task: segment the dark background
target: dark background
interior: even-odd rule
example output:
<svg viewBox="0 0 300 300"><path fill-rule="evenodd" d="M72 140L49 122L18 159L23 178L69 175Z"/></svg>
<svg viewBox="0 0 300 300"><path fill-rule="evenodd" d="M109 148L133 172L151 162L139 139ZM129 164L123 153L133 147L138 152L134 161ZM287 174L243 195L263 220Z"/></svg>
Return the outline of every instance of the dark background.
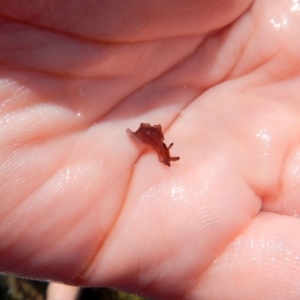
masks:
<svg viewBox="0 0 300 300"><path fill-rule="evenodd" d="M0 300L46 300L46 291L48 283L23 279L10 276L0 276ZM84 288L78 300L142 300L146 299L136 296L123 293L113 290L105 288Z"/></svg>

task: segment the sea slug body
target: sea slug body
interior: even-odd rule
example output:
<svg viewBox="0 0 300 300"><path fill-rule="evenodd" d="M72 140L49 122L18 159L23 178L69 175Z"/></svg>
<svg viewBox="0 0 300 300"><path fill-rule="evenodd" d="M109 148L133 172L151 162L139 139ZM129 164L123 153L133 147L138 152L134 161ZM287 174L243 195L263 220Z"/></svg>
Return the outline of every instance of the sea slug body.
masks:
<svg viewBox="0 0 300 300"><path fill-rule="evenodd" d="M168 148L164 142L164 136L162 130L161 125L156 125L152 126L148 123L141 123L139 128L135 133L128 128L126 131L128 135L134 142L147 145L157 152L159 161L168 166L170 166L170 161L176 161L180 159L179 157L171 157L169 151L173 145L173 143L171 143Z"/></svg>

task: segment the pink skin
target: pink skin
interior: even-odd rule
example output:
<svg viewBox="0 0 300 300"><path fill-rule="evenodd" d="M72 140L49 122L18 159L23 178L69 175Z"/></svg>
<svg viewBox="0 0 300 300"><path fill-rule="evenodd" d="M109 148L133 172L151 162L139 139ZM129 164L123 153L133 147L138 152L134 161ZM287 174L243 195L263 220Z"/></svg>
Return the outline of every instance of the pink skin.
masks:
<svg viewBox="0 0 300 300"><path fill-rule="evenodd" d="M51 283L48 285L47 294L47 300L74 300L79 299L80 290L78 287L72 286L67 285L59 283Z"/></svg>
<svg viewBox="0 0 300 300"><path fill-rule="evenodd" d="M277 0L243 1L239 0L159 1L51 1L41 7L38 1L0 1L1 21L0 64L0 183L0 269L4 272L80 285L109 286L162 299L299 299L300 249L300 116L300 38L299 7L295 1ZM168 168L161 167L151 151L141 154L142 149L133 146L125 133L126 128L135 128L142 122L161 124L168 141L174 141L180 160Z"/></svg>

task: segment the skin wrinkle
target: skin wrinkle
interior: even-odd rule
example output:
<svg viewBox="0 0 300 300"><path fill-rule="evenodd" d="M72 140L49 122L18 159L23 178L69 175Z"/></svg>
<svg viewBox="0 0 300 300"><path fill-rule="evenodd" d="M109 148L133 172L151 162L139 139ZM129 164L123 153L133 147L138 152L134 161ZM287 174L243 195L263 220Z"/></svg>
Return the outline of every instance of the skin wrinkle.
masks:
<svg viewBox="0 0 300 300"><path fill-rule="evenodd" d="M30 260L30 258L35 256L38 251L39 250L36 250L31 253L17 261L14 260L12 264L7 266L3 271L9 270L10 269L14 269L14 266L18 265L22 263L22 261ZM51 244L54 244L60 240L66 235L68 234L68 230L64 230L66 231L62 234L64 235L57 236L56 240ZM80 222L80 221L87 216L83 215L82 215L80 219L75 223L74 222L73 225L75 224L75 228L76 226L76 224ZM10 249L12 249L17 245L18 241L17 241L10 245ZM30 195L37 193L35 189L31 194L26 197L26 199L28 199ZM12 214L12 211L11 211L7 213L7 215L6 219L9 219L9 214ZM31 197L28 201L32 202L32 201ZM11 252L6 249L5 251L9 252ZM57 171L54 173L52 174L57 174ZM3 220L2 218L2 222L6 220L5 219ZM97 205L97 202L95 202L95 205ZM19 204L22 205L24 205L24 203ZM15 210L17 206L13 208ZM53 177L52 175L51 177Z"/></svg>
<svg viewBox="0 0 300 300"><path fill-rule="evenodd" d="M23 199L27 199L31 196L34 195L39 188L45 185L45 182L41 182L39 185L35 185L30 191L29 189L27 194L23 190L22 197ZM16 208L20 205L24 205L24 203L20 203L19 205L17 200L15 200L15 205L13 205L9 211L7 211L4 218L2 218L2 225L5 220L5 219L9 219L9 215L13 213ZM57 171L53 169L50 173L49 172L48 178L52 178L55 173L56 175ZM27 151L28 146L27 144L18 149L19 150L23 149L24 147ZM63 162L65 159L66 155L64 155L60 160L60 162ZM9 185L10 181L6 184ZM2 186L1 189L4 187L6 186ZM26 200L23 201L26 202ZM20 197L19 195L18 198ZM15 154L15 151L14 152Z"/></svg>
<svg viewBox="0 0 300 300"><path fill-rule="evenodd" d="M9 219L12 214L14 213L15 209L19 207L19 205L23 205L23 203L20 203L16 200L14 201L15 205L11 205L11 207L9 211L6 211L5 217L2 219L2 223L6 220L4 219ZM39 188L45 184L43 183L42 182L39 186L35 186L35 189L32 189L26 193L22 194L22 198L26 199L36 193L36 189ZM57 172L53 171L53 175L54 174ZM20 197L19 195L18 199Z"/></svg>
<svg viewBox="0 0 300 300"><path fill-rule="evenodd" d="M156 41L164 41L167 39L181 38L192 37L196 37L200 34L181 35L174 37L173 36L167 37L162 37L153 39L145 40L140 40L126 41L120 40L122 41L114 40L115 41L110 40L96 39L91 37L87 37L84 35L79 35L75 33L65 31L54 28L43 26L40 24L29 23L24 21L22 21L8 17L1 16L1 14L0 13L0 17L4 18L8 21L15 22L15 23L27 26L31 26L34 28L40 29L44 31L47 31L61 35L71 38L80 42L85 42L95 44L102 44L105 46L131 45L142 44ZM67 75L71 76L73 75L69 74Z"/></svg>
<svg viewBox="0 0 300 300"><path fill-rule="evenodd" d="M227 243L223 245L223 247L219 252L219 254L214 257L210 262L202 271L201 276L198 277L200 278L197 278L194 285L189 289L189 293L186 294L191 294L193 291L197 289L197 286L201 285L201 281L206 277L213 265L216 260L217 262L219 258L223 256L225 249L232 245L233 244L235 240L239 239L241 235L249 230L250 225L253 221L253 217L254 218L258 216L260 211L256 212L258 213L250 219L249 218L249 222L242 227L241 227L239 231L235 233L232 237ZM252 190L250 187L249 188Z"/></svg>
<svg viewBox="0 0 300 300"><path fill-rule="evenodd" d="M90 38L92 37L81 36L74 33L61 30L54 28L44 26L40 24L29 23L25 21L20 20L16 18L13 18L5 16L1 16L1 13L0 16L1 17L6 20L4 21L9 21L13 22L17 24L24 25L27 27L30 26L30 27L43 30L43 32L46 31L71 38L75 40L78 40L79 43L84 42L98 44L100 43L104 45L124 45L124 42L120 41L121 42L115 41L107 41L96 39ZM133 44L140 43L139 41L137 41L132 42L125 42L125 44ZM149 42L147 41L141 41L144 42Z"/></svg>
<svg viewBox="0 0 300 300"><path fill-rule="evenodd" d="M116 215L115 219L111 224L110 230L107 231L107 232L99 242L98 246L96 247L94 252L91 256L86 262L84 266L75 276L73 279L77 286L78 284L79 286L83 284L85 280L87 271L89 270L95 259L95 258L101 250L101 249L106 242L108 238L113 231L115 226L118 221L120 215L126 202L126 196L128 193L129 188L130 190L130 184L132 176L134 169L131 169L131 173L128 177L127 184L125 184L124 196L123 198L124 200L122 204L119 209L119 211Z"/></svg>
<svg viewBox="0 0 300 300"><path fill-rule="evenodd" d="M129 98L140 90L144 88L144 86L148 84L149 83L154 83L169 73L176 68L181 65L190 58L197 53L198 47L200 47L202 43L202 40L199 45L195 48L194 52L190 53L189 53L181 60L174 65L169 67L168 69L159 74L155 77L150 79L143 85L134 90L129 94L128 94L118 103L111 109L104 114L99 117L95 122L97 123L102 119L109 118L111 111L113 114L115 109L122 104L122 102ZM170 125L164 125L165 130L164 133L166 133L169 127L181 116L179 111L175 117L174 115L173 121L171 121ZM185 105L183 109L186 109L189 105L194 99L192 97L189 102ZM136 160L134 164L136 164L139 158L140 157L141 157L144 152L144 150L139 157ZM201 93L200 93L195 97L197 98ZM146 148L145 146L145 150L146 152Z"/></svg>
<svg viewBox="0 0 300 300"><path fill-rule="evenodd" d="M284 170L288 164L290 158L289 154L293 151L293 147L294 147L298 144L298 146L300 141L299 139L298 143L292 143L287 147L285 153L282 158L281 167L280 172L281 176L279 176L276 186L274 186L274 190L272 190L261 197L262 199L262 211L266 211L264 212L270 211L270 205L272 205L272 203L277 202L280 198L284 190L283 178L282 177L284 173Z"/></svg>
<svg viewBox="0 0 300 300"><path fill-rule="evenodd" d="M274 202L277 200L278 194L279 196L282 190L282 172L286 163L287 155L289 153L290 149L291 148L287 147L285 153L282 157L282 161L280 164L281 166L280 171L278 176L278 180L276 184L274 184L274 187L268 191L266 191L264 195L261 195L262 203L262 211L264 211L264 205L265 203Z"/></svg>
<svg viewBox="0 0 300 300"><path fill-rule="evenodd" d="M200 47L201 43L200 41L200 45L198 45L192 53L187 53L185 57L181 60L168 68L166 70L159 74L154 78L149 79L145 84L149 83L150 82L156 81L170 72L179 65L181 65L187 60L194 55L197 51L198 47ZM81 130L86 129L92 126L99 121L107 116L109 117L111 111L113 111L118 107L121 102L120 100L119 102L115 103L109 110L98 117L98 120L92 120L89 125L85 125L87 126L85 127L80 128L80 124L79 127ZM139 87L134 90L133 90L122 99L123 100L125 100L142 88L144 87L142 86L143 87ZM190 102L194 100L192 99L191 99ZM67 131L64 133L68 133Z"/></svg>
<svg viewBox="0 0 300 300"><path fill-rule="evenodd" d="M97 232L94 232L94 236L98 237L98 242L95 241L96 247L91 249L89 244L89 250L95 250L95 253L92 251L89 254L93 254L84 256L88 261L87 265L76 277L82 277L77 280L82 283L100 284L105 282L106 278L118 286L117 280L122 281L123 275L126 279L124 282L129 285L133 281L137 281L136 290L142 289L143 279L149 283L145 291L148 294L157 296L159 293L163 296L163 286L160 286L159 278L165 278L166 287L175 284L175 288L179 288L178 283L181 282L183 286L180 291L182 297L198 292L208 295L209 291L213 291L212 277L201 280L197 278L209 277L213 269L218 266L212 264L217 258L218 260L226 247L229 247L234 240L234 236L240 236L240 231L245 232L244 227L248 220L249 221L248 227L253 227L252 216L246 215L245 219L241 216L240 224L243 226L231 226L233 229L228 239L228 235L223 245L217 243L215 245L219 245L219 251L222 251L216 257L210 257L210 260L205 261L200 251L199 261L203 261L209 265L201 275L200 269L198 274L193 275L197 279L199 284L195 286L189 294L185 281L178 281L184 277L168 277L167 274L171 275L174 266L175 270L181 270L180 265L173 265L179 262L171 255L169 265L167 259L159 255L164 255L165 253L159 253L160 248L157 249L155 246L157 239L153 238L153 252L149 254L158 260L158 270L155 269L157 260L153 260L154 264L148 266L144 274L143 258L147 260L148 257L143 257L143 253L149 253L145 249L141 249L141 255L137 255L137 266L134 265L134 257L131 257L129 252L128 259L131 260L131 265L128 266L128 273L123 273L122 262L118 261L121 264L114 275L112 269L116 263L112 258L104 255L104 262L97 259L97 253L103 252L103 248L106 250L110 247L113 248L113 253L116 254L120 252L116 251L109 241L121 237L113 234L114 231L118 232L117 221L121 220L119 225L128 226L130 219L126 220L126 213L124 214L124 221L121 220L121 212L127 209L124 204L130 204L132 201L133 208L140 205L139 202L134 206L134 199L129 199L129 195L135 189L140 188L140 191L150 182L150 187L152 184L151 180L156 178L159 180L171 178L178 175L177 172L185 171L194 164L203 165L207 153L211 153L215 157L221 156L232 165L229 167L227 172L224 173L222 180L219 183L226 182L227 187L230 183L227 179L227 174L238 173L241 175L243 183L248 185L242 189L248 189L261 196L261 192L274 192L280 183L279 180L283 179L282 174L284 165L288 163L287 155L291 152L291 147L299 143L299 139L296 137L299 125L294 123L296 129L289 130L289 126L293 124L291 121L290 124L287 120L291 113L287 112L278 116L278 111L281 111L280 106L275 106L276 100L272 99L271 88L264 89L266 78L263 78L265 74L287 74L288 64L295 61L295 56L289 57L289 61L284 59L284 55L294 54L290 44L288 50L283 47L280 48L283 52L281 56L280 51L276 51L278 48L276 43L271 45L272 51L268 51L268 40L261 39L263 35L260 35L258 40L260 43L258 48L242 48L242 51L237 56L233 55L236 60L230 58L226 61L226 57L220 57L217 50L217 55L212 55L216 53L200 53L199 56L197 56L204 45L201 43L192 49L196 51L187 51L191 55L185 58L185 61L172 64L172 66L163 71L167 71L156 77L154 76L155 80L147 79L148 89L145 87L145 89L135 87L135 91L130 94L128 92L123 106L119 102L114 106L114 109L104 111L105 119L95 118L97 123L95 127L95 121L92 123L92 118L80 124L83 126L82 130L75 129L75 134L84 134L84 125L87 125L86 128L92 128L83 136L83 139L76 141L74 146L73 142L71 143L72 155L71 159L66 161L66 166L69 165L69 161L76 160L74 153L76 153L77 143L81 141L83 145L82 149L79 147L79 160L86 154L89 160L89 155L92 157L102 159L106 167L105 171L111 172L110 178L117 176L121 179L119 183L115 182L111 184L97 173L95 182L91 183L92 186L100 186L108 192L116 193L108 199L112 201L106 203L107 207L115 206L119 204L118 209L113 215L111 226L102 241ZM183 148L178 152L178 156L184 157L182 163L168 173L165 173L166 170L155 159L152 167L152 153L151 160L147 156L142 159L140 151L131 148L134 147L127 139L125 130L127 127L136 128L136 123L140 120L156 124L161 121L158 120L163 119L162 126L165 131L169 132L166 135L166 140L174 141L175 144ZM258 170L250 158L249 161L244 157L247 156L247 147L250 154L255 155L262 153L258 145L259 141L252 136L265 124L261 121L266 119L267 128L275 129L271 133L275 136L275 143L271 145L270 160L265 163L268 169L264 171L264 176L259 177L254 174ZM55 247L55 259L49 258L48 261L41 249L41 256L35 259L35 256L31 258L33 266L34 264L44 268L44 263L55 261L58 258L58 254L68 255L62 251L63 245L71 248L67 250L72 251L78 251L78 245L70 245L63 241L56 241L61 243ZM235 212L237 215L239 212L249 212L249 207L238 206L244 202L250 201L248 196L238 201L231 203L230 199L226 199L226 194L221 201L219 206L224 209L219 211L226 214L224 216L226 218L227 213L231 213L236 208ZM252 57L257 63L263 52L255 51L263 48L264 58L267 59L269 54L274 54L271 60L266 61L267 68L263 69L261 64L259 68L252 69L255 71L248 74L248 71L251 70L251 64L245 66L245 69L241 69L237 62L243 57L243 61L247 63ZM207 216L207 212L211 208L213 211L215 203L204 203L202 209L203 216L215 224L203 224L209 227L206 228L206 232L216 233L212 229L218 221L214 220L213 216ZM139 250L138 246L143 246L135 242L135 237L140 238L142 236L138 234L143 232L143 230L152 230L152 228L132 228L131 235L126 236L132 239L132 245L127 246L129 250ZM165 243L168 242L166 246L166 255L171 253L167 249L171 249L180 241L179 237L169 230L170 239L167 241L164 239ZM281 94L273 91L281 102L286 103L287 107L293 100L294 95L290 91L297 86L292 85L289 88L286 99ZM255 102L254 100L266 100L261 102L260 107L272 107L273 110L266 109L264 115L264 108L258 116L263 119L257 121L255 113L259 107L251 106ZM152 208L155 216L155 207L151 207L152 203L148 203L148 206L145 206L146 209L143 215L141 212L141 222L136 222L137 225L143 225L148 221L148 224L152 224L147 220L147 207L150 208L150 214ZM224 77L221 76L225 74L227 77L232 72L232 65L234 70L236 70L236 77L241 77L241 80L235 80L230 82L230 80L223 83ZM96 200L94 203L103 200L109 196L101 191L91 190ZM189 69L185 67L191 62L194 67L188 76L197 78L193 80L182 75L180 78L180 71ZM231 47L235 48L236 44L240 43L238 37L242 40L249 36L248 33L244 35L235 35L236 38L229 39L231 41ZM201 207L196 207L187 201L186 205L180 208L183 210L189 208L192 214L193 210L199 209L201 213ZM226 269L220 272L219 277L228 283L230 270L226 273ZM224 291L224 299L228 299L228 293L226 293L225 285L221 279L218 284L221 292ZM134 184L134 177L143 177L144 171L147 170L148 177L145 176L144 180L138 181L139 187ZM198 83L199 86L198 96L190 92L190 86L196 87L192 83ZM253 89L253 83L259 82L261 89L251 93L251 85ZM64 281L70 275L70 270L62 270L62 276ZM187 233L197 230L194 227L181 227L184 234L184 229ZM238 100L234 103L230 97L224 97L226 90L232 93L232 97ZM102 228L102 223L96 220L94 213L92 220L95 222L95 227ZM235 108L240 103L244 104L240 106L246 109L248 104L249 113ZM248 43L253 46L255 44L255 34L252 34ZM94 270L97 263L101 262L104 268L104 274L101 269ZM112 99L99 94L99 104L102 99L104 102ZM87 278L89 269L95 272L95 278ZM216 189L211 191L209 195L225 187L216 185L213 188ZM76 228L68 235L69 240L74 237L78 228ZM125 116L120 113L125 108L125 104L128 104L128 111L130 110L132 113L128 113L125 109ZM165 218L172 218L173 209L168 215L168 210L165 211ZM132 162L135 158L139 165L136 168L132 168ZM44 157L49 161L46 162L51 163L52 160L47 158L46 152L38 158L43 159ZM86 182L82 180L82 185L78 185L78 192L81 190ZM57 207L50 207L50 214L58 210ZM226 157L227 153L224 154L224 150L231 151L232 156ZM180 115L179 108L182 109L183 106L186 115ZM274 64L272 65L272 60L280 64L274 70ZM181 83L189 88L185 90L182 87L182 93L180 92ZM244 75L247 73L249 76L241 76L238 71L240 70L244 71ZM241 142L241 145L236 145L238 138L245 139ZM209 237L202 236L204 246ZM194 130L194 135L191 135L191 138L184 137ZM281 276L278 274L278 278L274 278L273 282L276 284ZM294 284L296 278L291 276L291 285ZM214 131L220 131L223 135L214 135ZM69 200L71 207L72 199L62 199L66 201L66 206ZM239 285L239 291L245 289L243 284ZM144 109L135 109L134 105L144 107ZM228 266L233 268L236 261L231 261L231 265ZM155 273L152 280L149 274L152 271ZM276 129L281 129L277 136L274 133ZM178 249L179 251L184 251L187 245ZM49 271L50 277L55 273L55 268L51 272ZM220 53L227 45L221 45ZM66 122L64 111L61 118ZM229 147L223 150L222 145L229 145ZM71 118L67 121L77 125ZM52 132L51 141L56 142ZM122 246L126 247L126 242L124 246L124 239L121 240L123 243L120 242ZM221 148L222 151L215 151L215 147ZM277 4L269 6L271 11ZM47 122L52 122L56 120L49 118ZM210 286L205 284L206 281L211 281ZM279 150L274 149L278 145L282 148ZM139 55L139 63L144 63ZM207 60L213 60L215 64L211 64ZM153 70L152 65L151 68L145 70L152 72ZM163 228L163 232L168 232L168 228ZM159 238L159 234L154 233L153 236ZM220 32L216 33L217 38L221 36ZM106 207L104 205L103 216L105 215ZM239 274L242 278L243 274L232 272L235 275ZM218 63L219 60L224 62L221 66ZM169 87L175 87L175 91L173 89L170 92ZM252 212L255 218L256 214L252 207ZM106 155L107 151L111 151L110 156ZM295 265L295 273L298 269L296 262ZM298 63L294 62L294 71ZM243 165L240 169L234 165ZM162 197L162 203L168 200ZM99 212L99 218L103 217L101 212ZM265 282L267 287L270 286L269 282ZM76 109L68 108L76 113ZM291 105L297 108L297 103ZM227 114L227 117L222 120L222 117ZM42 172L37 172L37 178ZM66 130L66 127L62 126L62 130ZM119 195L116 190L122 191ZM27 235L24 233L24 242ZM62 140L67 134L61 136ZM258 179L261 180L260 184L257 183ZM114 130L109 130L115 125ZM131 67L125 64L125 68ZM211 116L205 116L211 112ZM193 249L187 249L193 253ZM252 279L249 277L249 285ZM88 191L84 191L84 194L89 193ZM205 104L210 102L211 106ZM268 117L270 113L271 117L269 120ZM155 220L152 223L155 227ZM176 248L173 248L176 255ZM260 275L263 281L264 276ZM190 298L197 299L197 296ZM228 38L224 38L226 43ZM215 68L215 73L211 70ZM218 68L222 70L218 73ZM207 83L212 83L207 87ZM254 85L254 90L258 85ZM233 95L233 91L238 91ZM245 99L248 94L249 99ZM290 234L293 235L292 228ZM156 97L159 101L155 102ZM135 197L140 194L137 192ZM235 55L235 49L232 49ZM198 58L198 61L192 58ZM100 108L94 108L100 111ZM247 120L244 123L243 118ZM177 225L174 222L175 229ZM105 262L111 265L105 265ZM276 264L273 269L276 270ZM106 189L109 184L110 188ZM263 2L255 2L258 4ZM51 113L55 113L54 109ZM93 154L89 154L92 150ZM249 163L247 171L247 163ZM236 186L232 187L232 191ZM159 219L163 223L163 219ZM270 237L266 236L266 240ZM272 4L270 1L267 4ZM269 32L272 37L272 32ZM213 68L208 68L207 65ZM201 76L196 76L201 73ZM90 97L86 94L85 97ZM236 113L231 113L236 110ZM216 122L221 119L221 122ZM31 245L26 245L27 248ZM147 261L150 264L151 260ZM162 263L167 262L162 266ZM263 32L264 28L260 30ZM198 105L193 106L194 103ZM244 184L237 184L239 186ZM278 216L280 212L275 215ZM68 266L67 261L65 265ZM211 47L206 48L209 50ZM116 164L115 170L113 169ZM116 256L113 258L118 259ZM2 5L4 2L0 2ZM253 14L253 10L250 11ZM207 39L203 41L205 43ZM272 41L277 39L271 39ZM176 73L177 79L174 73ZM131 124L135 124L131 127ZM163 215L159 215L161 218ZM54 230L60 230L56 228ZM30 236L34 237L34 234ZM240 265L242 262L238 262ZM256 266L259 269L260 266ZM36 270L32 269L32 272ZM264 270L260 270L263 273ZM288 285L288 281L285 284ZM178 230L180 223L177 228Z"/></svg>
<svg viewBox="0 0 300 300"><path fill-rule="evenodd" d="M80 121L77 126L78 127L74 127L74 123L73 121L72 127L66 128L65 127L65 126L60 128L60 132L59 134L55 133L54 132L52 136L53 137L49 136L49 132L46 136L39 135L41 136L39 138L35 137L31 138L35 141L33 142L26 142L26 145L20 147L27 147L40 144L48 140L52 140L53 141L58 140L72 133L72 134L76 134L87 130L94 126L98 121L98 120L91 120L88 124L87 122L80 124ZM116 108L119 104L120 102L115 104L115 106L110 109L107 113L112 110ZM1 152L2 150L8 150L10 146L5 147L7 148L2 148ZM19 147L19 145L12 145L15 147ZM99 120L103 117L99 116ZM19 109L17 113L20 113Z"/></svg>
<svg viewBox="0 0 300 300"><path fill-rule="evenodd" d="M38 254L39 250L36 250L25 256L17 261L15 261L10 265L8 265L6 269L0 270L3 271L14 269L14 265L15 266L22 263L23 261L27 261L34 257ZM58 242L63 239L69 234L69 230L66 229L64 233L57 236L55 240L51 242L53 246L54 245ZM80 285L80 279L82 279L81 274L84 272L80 271L75 275L75 277L74 278L70 278L70 283L75 282L79 283ZM80 222L87 217L84 213L80 218L77 218L77 221L72 223L72 227L76 227ZM86 263L83 264L83 270L87 268L88 268L89 263L90 261L91 260L87 259ZM103 244L103 242L101 241L105 241L104 234L101 238L99 243ZM94 252L96 253L100 250L96 246ZM11 246L12 249L17 243L17 241L15 244ZM96 203L95 201L94 206L98 205L97 201ZM91 254L91 257L94 257L95 254ZM23 274L23 276L27 276L27 274ZM90 210L93 207L89 207ZM29 277L30 273L28 273Z"/></svg>
<svg viewBox="0 0 300 300"><path fill-rule="evenodd" d="M250 225L253 221L253 219L249 219L249 222L242 227L233 237L232 235L232 239L228 240L228 241L223 247L220 251L218 255L216 255L214 259L202 270L202 273L200 277L196 280L194 285L189 289L189 293L186 294L190 294L198 287L196 286L201 285L201 281L207 276L207 274L214 263L216 261L223 255L225 249L227 248L234 243L235 240L239 239L241 235L249 229ZM259 215L259 211L258 211L256 216L254 216L254 218Z"/></svg>
<svg viewBox="0 0 300 300"><path fill-rule="evenodd" d="M98 78L107 79L114 78L119 75L115 72L112 76L101 74L101 77L97 76L91 76L91 74L83 76L76 71L74 75L74 70L63 72L60 68L59 73L48 69L46 72L40 69L37 70L34 66L31 70L26 65L26 70L30 72L35 72L38 74L45 74L50 75L56 78L74 78L78 79L87 78L89 79L94 78ZM101 45L105 56L108 51L107 46L115 51L115 47L123 49L123 48L128 47L124 43L116 45L106 44L102 42L94 42L86 44L86 42L79 40L77 41L72 38L73 47L79 48L79 46L74 42L80 42L80 46L88 46L94 49L89 49L89 52L94 51L101 51ZM158 74L153 78L148 79L152 81L158 77L166 73L178 64L176 60L175 64L169 66L168 70L162 70L160 74ZM149 44L154 44L158 40L152 40L145 42L135 42L132 46L140 46ZM11 70L18 69L17 67L5 64L7 61L7 57L4 59L2 59L2 65ZM180 37L171 37L169 38L164 38L163 43L180 39ZM41 35L45 34L44 30L34 32L38 37L40 42ZM179 63L182 61L189 57L192 54L188 53L180 59L179 58ZM54 40L61 39L62 37L56 34L51 36ZM18 56L18 52L24 51L24 42L20 42L22 43L22 48L15 51ZM26 32L27 34L30 33L30 26L27 25ZM45 47L43 39L40 47ZM28 50L32 49L34 45L30 45ZM196 50L202 44L195 46ZM181 39L186 39L189 37L185 36ZM55 52L56 50L51 48L51 50ZM32 27L32 29L36 29L36 27ZM113 58L117 55L113 54ZM121 78L126 75L119 76ZM54 33L50 31L52 35ZM196 34L194 37L198 37ZM37 43L37 41L34 42ZM92 56L92 54L89 55ZM100 64L103 65L103 63Z"/></svg>
<svg viewBox="0 0 300 300"><path fill-rule="evenodd" d="M74 282L79 286L85 283L86 274L91 267L91 266L94 262L95 258L98 254L103 246L104 246L109 237L112 232L114 232L114 229L118 221L120 215L126 202L128 192L130 189L130 185L134 170L134 168L132 169L131 167L130 171L131 171L129 176L128 177L127 184L125 184L124 196L123 198L124 200L122 204L119 209L119 212L116 214L115 221L112 222L111 227L109 231L107 231L107 234L103 236L103 238L99 243L95 250L94 254L87 260L85 266L78 272L74 278Z"/></svg>
<svg viewBox="0 0 300 300"><path fill-rule="evenodd" d="M99 119L95 121L96 123L100 122L100 118L101 119L109 118L110 114L110 113L114 113L114 109L115 111L121 104L122 106L122 102L121 101L114 106L116 107L114 107L98 118ZM134 95L136 92L143 88L144 87L140 87L133 91L125 97L122 101L125 101L126 99L126 98L130 98L130 96ZM163 127L167 129L163 132L165 133L170 126L175 122L178 117L180 117L180 111L179 113L178 111L177 116L176 115L170 125L166 126ZM160 74L155 80L159 79L161 76ZM182 109L185 109L190 104L188 104ZM138 157L134 164L136 164L139 158L140 157ZM153 80L152 80L147 83L152 82L153 82ZM191 102L194 100L192 99L189 101ZM148 147L145 147L145 151L146 149ZM141 155L139 156L142 156L142 152Z"/></svg>
<svg viewBox="0 0 300 300"><path fill-rule="evenodd" d="M93 27L97 29L98 34L106 36L108 35L110 39L124 41L138 38L135 36L141 37L136 28L140 28L145 34L141 36L145 38L149 30L149 24L162 20L162 9L169 6L170 11L166 11L168 18L179 18L183 15L187 14L191 9L195 8L201 14L202 13L204 21L201 22L204 32L209 32L219 27L212 22L208 22L209 18L207 16L211 15L213 19L217 12L221 11L220 7L226 8L225 13L230 16L229 20L223 17L224 10L219 14L221 22L228 24L234 21L239 11L245 11L251 5L252 1L247 1L243 3L235 1L227 1L226 4L218 2L212 2L208 5L199 1L190 2L193 8L188 6L180 7L180 2L168 3L163 3L156 1L146 4L146 10L141 8L141 4L136 1L135 9L139 12L135 20L131 14L132 6L131 0L127 2L119 2L120 11L116 11L115 3L111 4L103 2L102 9L97 9L91 16L93 19ZM56 25L62 21L62 15L60 12L65 9L65 4L63 8L59 2L54 3L48 7L48 11L53 13L58 12L57 18L47 19L47 14L42 13L44 8L37 7L40 3L35 2L31 8L32 12L28 12L28 7L20 5L23 10L23 14L15 14L10 5L2 1L4 16L9 17L16 15L16 19L30 21L35 24L42 24L47 28L55 29L60 28ZM71 3L68 6L71 15L75 8L80 9L78 23L82 22L82 17L81 10L88 11L92 1L87 1L84 6L77 2ZM92 36L96 36L89 30L87 33L88 28L77 28L77 34L81 37ZM64 29L70 32L75 20L68 18L67 20L63 20L69 24L63 24ZM116 12L121 14L121 21L114 21L116 26L111 25L110 20L114 18ZM186 36L195 30L191 29L190 22L187 22L188 28L183 32ZM164 35L160 34L164 38L174 35L173 31L168 30ZM112 26L103 31L101 22L108 23ZM126 22L129 27L127 31L123 29L122 22ZM157 31L165 26L165 22L158 24ZM131 17L124 15L125 10ZM128 37L128 31L132 32ZM149 8L150 14L147 11ZM119 31L121 32L114 36ZM99 17L95 18L97 14Z"/></svg>

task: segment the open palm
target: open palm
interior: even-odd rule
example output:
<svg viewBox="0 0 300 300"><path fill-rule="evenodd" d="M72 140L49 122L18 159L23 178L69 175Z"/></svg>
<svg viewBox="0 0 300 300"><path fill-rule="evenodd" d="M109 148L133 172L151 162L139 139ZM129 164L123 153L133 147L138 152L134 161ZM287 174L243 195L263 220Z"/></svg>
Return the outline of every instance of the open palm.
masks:
<svg viewBox="0 0 300 300"><path fill-rule="evenodd" d="M164 299L299 299L300 249L300 141L300 100L299 96L300 72L300 6L297 1L278 0L240 1L236 0L162 1L5 1L0 2L1 21L0 150L0 241L0 270L18 275L82 285L107 286ZM166 144L175 143L170 154L181 158L169 167L159 163L155 152L132 143L126 134L126 129L137 130L141 122L162 125Z"/></svg>

